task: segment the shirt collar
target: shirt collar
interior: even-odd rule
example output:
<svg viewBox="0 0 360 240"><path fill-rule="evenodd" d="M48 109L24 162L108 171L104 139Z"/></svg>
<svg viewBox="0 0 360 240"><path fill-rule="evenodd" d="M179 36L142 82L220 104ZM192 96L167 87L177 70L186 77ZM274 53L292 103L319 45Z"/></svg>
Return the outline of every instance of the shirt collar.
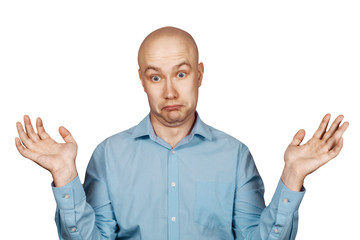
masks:
<svg viewBox="0 0 360 240"><path fill-rule="evenodd" d="M132 138L137 138L145 136L149 136L150 138L155 139L156 137L155 133L152 126L150 118L150 112L135 128L132 134ZM212 137L211 132L209 126L204 123L200 118L198 113L196 111L196 118L195 123L192 130L188 136L191 138L195 135L199 135L211 141Z"/></svg>

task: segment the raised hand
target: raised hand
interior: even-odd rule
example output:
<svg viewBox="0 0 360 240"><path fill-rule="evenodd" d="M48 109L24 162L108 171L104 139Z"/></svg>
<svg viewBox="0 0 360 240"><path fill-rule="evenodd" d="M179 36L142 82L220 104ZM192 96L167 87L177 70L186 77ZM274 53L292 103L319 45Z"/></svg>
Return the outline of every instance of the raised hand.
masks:
<svg viewBox="0 0 360 240"><path fill-rule="evenodd" d="M21 155L33 161L49 171L53 177L55 186L58 187L65 185L77 176L75 161L77 153L77 144L71 134L66 128L62 127L59 128L59 132L66 143L58 143L51 138L46 132L41 119L37 117L36 124L37 134L34 130L29 116L25 115L24 118L25 132L21 123L19 122L16 123L17 130L20 138L16 138L15 141L16 146Z"/></svg>
<svg viewBox="0 0 360 240"><path fill-rule="evenodd" d="M337 156L341 151L343 144L343 140L342 136L349 124L347 121L340 125L344 117L341 115L336 118L329 129L326 132L330 118L330 114L326 114L323 119L319 127L311 139L307 143L300 145L305 136L305 131L302 129L297 132L287 149L284 156L285 164L284 170L281 178L285 185L290 189L296 191L300 190L306 176L313 172Z"/></svg>

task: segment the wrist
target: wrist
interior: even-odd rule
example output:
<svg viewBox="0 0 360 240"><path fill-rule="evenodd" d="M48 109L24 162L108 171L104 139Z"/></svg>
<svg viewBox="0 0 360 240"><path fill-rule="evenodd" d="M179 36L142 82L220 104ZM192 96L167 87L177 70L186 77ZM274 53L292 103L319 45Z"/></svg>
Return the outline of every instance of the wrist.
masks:
<svg viewBox="0 0 360 240"><path fill-rule="evenodd" d="M67 184L76 178L78 175L76 168L77 167L73 167L69 168L66 168L52 172L51 172L53 179L55 187L61 187Z"/></svg>
<svg viewBox="0 0 360 240"><path fill-rule="evenodd" d="M302 187L304 183L305 176L300 175L289 167L285 165L284 169L282 173L281 179L285 186L289 189L293 191L300 192Z"/></svg>

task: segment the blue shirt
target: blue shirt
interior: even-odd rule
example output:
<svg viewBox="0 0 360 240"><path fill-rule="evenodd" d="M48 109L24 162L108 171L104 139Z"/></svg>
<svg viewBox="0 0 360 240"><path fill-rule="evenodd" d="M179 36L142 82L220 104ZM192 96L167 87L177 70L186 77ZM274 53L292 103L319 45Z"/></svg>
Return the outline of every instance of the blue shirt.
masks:
<svg viewBox="0 0 360 240"><path fill-rule="evenodd" d="M295 239L298 222L298 208L305 192L292 192L280 180L271 202L267 208L264 202L264 185L247 146L234 138L202 122L198 115L191 133L180 141L174 148L154 134L149 115L135 127L110 137L97 146L88 165L84 185L82 185L78 177L63 187L53 188L57 206L55 218L60 239L128 239L163 240L185 240L276 239Z"/></svg>

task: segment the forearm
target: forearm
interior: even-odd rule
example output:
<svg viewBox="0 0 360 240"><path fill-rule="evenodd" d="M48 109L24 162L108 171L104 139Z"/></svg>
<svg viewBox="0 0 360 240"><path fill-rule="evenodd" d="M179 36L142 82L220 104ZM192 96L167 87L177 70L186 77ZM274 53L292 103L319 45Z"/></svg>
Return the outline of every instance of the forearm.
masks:
<svg viewBox="0 0 360 240"><path fill-rule="evenodd" d="M298 223L298 208L304 194L304 192L295 192L288 189L286 187L280 180L277 188L270 204L262 210L257 208L256 206L250 206L257 201L252 201L244 204L243 202L237 205L240 209L237 211L240 213L235 215L235 239L261 240L262 239L291 240L295 239Z"/></svg>
<svg viewBox="0 0 360 240"><path fill-rule="evenodd" d="M293 191L290 189L280 180L277 187L272 199L270 203L265 210L261 213L260 224L264 228L263 235L268 234L269 239L290 240L295 239L297 231L298 225L298 209L305 193L305 189L300 187L299 191Z"/></svg>
<svg viewBox="0 0 360 240"><path fill-rule="evenodd" d="M107 213L111 212L111 205L110 203L100 208L95 209L89 204L86 201L85 193L81 183L77 176L75 179L65 186L57 188L53 188L55 198L57 203L57 207L55 219L58 230L59 238L62 239L105 239L115 239L114 233L116 228L116 223L113 215L107 217Z"/></svg>
<svg viewBox="0 0 360 240"><path fill-rule="evenodd" d="M243 148L241 152L239 168L238 172L240 177L237 180L237 187L235 193L235 199L233 221L233 227L235 239L258 240L270 239L283 240L291 240L295 239L297 229L298 217L297 211L301 201L305 192L301 187L297 191L293 191L286 186L280 179L271 202L266 208L264 200L264 185L253 160L252 156L247 148ZM284 177L293 175L285 175L290 172L284 171ZM292 183L293 179L289 178L290 182L287 183Z"/></svg>
<svg viewBox="0 0 360 240"><path fill-rule="evenodd" d="M85 202L87 201L82 201L73 209L66 210L57 208L55 218L56 225L58 230L59 239L63 240L78 239L87 239L91 240L100 239L109 239L107 238L103 238L100 234L99 230L95 224L95 215L93 209Z"/></svg>

